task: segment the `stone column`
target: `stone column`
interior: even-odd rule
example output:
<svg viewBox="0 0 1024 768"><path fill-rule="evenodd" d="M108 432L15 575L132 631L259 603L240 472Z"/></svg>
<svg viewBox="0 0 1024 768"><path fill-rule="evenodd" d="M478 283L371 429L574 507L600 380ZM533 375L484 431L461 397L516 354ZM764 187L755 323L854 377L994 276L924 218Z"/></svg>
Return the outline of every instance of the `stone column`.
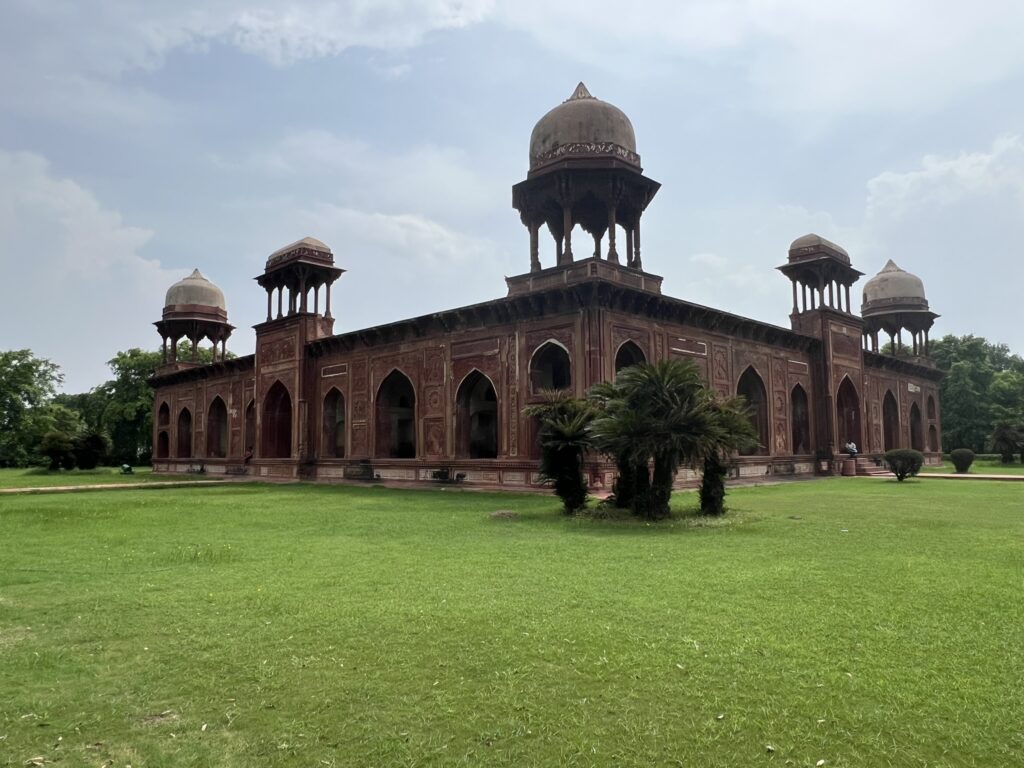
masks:
<svg viewBox="0 0 1024 768"><path fill-rule="evenodd" d="M634 244L634 255L632 263L633 269L642 270L640 235L640 218L638 217L635 225Z"/></svg>
<svg viewBox="0 0 1024 768"><path fill-rule="evenodd" d="M534 222L529 225L530 241L530 271L534 272L542 270L539 258L539 232L540 222Z"/></svg>
<svg viewBox="0 0 1024 768"><path fill-rule="evenodd" d="M608 236L609 240L609 247L607 255L607 260L612 263L618 264L619 260L616 248L616 206L612 204L609 208Z"/></svg>
<svg viewBox="0 0 1024 768"><path fill-rule="evenodd" d="M573 224L571 207L567 205L563 205L563 233L564 247L561 256L560 263L571 263L573 259L571 235Z"/></svg>

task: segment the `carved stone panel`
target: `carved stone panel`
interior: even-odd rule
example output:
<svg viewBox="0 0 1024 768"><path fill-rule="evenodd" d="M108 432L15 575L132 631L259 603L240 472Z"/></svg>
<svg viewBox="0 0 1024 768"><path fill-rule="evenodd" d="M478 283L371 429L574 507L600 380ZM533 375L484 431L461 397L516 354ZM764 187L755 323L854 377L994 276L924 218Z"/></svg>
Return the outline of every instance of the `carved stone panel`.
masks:
<svg viewBox="0 0 1024 768"><path fill-rule="evenodd" d="M424 449L424 453L427 458L438 458L444 456L445 434L444 418L423 419Z"/></svg>

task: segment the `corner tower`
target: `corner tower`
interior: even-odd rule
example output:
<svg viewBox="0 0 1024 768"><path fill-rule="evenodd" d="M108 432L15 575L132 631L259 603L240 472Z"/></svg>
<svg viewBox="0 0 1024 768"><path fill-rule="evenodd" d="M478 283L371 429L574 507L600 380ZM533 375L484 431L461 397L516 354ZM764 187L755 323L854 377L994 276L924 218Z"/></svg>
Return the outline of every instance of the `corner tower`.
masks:
<svg viewBox="0 0 1024 768"><path fill-rule="evenodd" d="M641 272L640 221L644 211L660 187L659 183L643 175L632 124L620 109L591 95L582 81L567 100L544 115L536 125L531 136L527 179L513 186L513 205L530 234L530 271L535 274L544 270L540 254L540 230L545 224L554 241L554 267L565 267L573 264L579 250L588 253L585 257ZM593 238L593 248L573 244L572 233L577 224ZM618 227L624 232L624 245L616 237ZM607 251L602 245L607 233Z"/></svg>
<svg viewBox="0 0 1024 768"><path fill-rule="evenodd" d="M255 326L256 346L254 397L256 408L255 458L284 465L266 472L291 476L288 464L309 459L308 436L313 433L309 425L308 392L312 375L306 352L306 343L332 335L334 320L331 314L331 287L344 271L335 265L331 249L321 241L308 237L274 251L267 259L264 272L253 279L267 291L267 320ZM324 296L321 315L321 288Z"/></svg>

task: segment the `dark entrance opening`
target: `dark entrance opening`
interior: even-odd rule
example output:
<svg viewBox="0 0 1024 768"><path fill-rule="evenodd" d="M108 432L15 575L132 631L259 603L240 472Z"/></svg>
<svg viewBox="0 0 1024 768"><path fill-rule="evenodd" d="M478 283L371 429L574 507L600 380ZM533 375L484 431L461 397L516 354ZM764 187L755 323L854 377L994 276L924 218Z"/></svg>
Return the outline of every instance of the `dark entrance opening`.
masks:
<svg viewBox="0 0 1024 768"><path fill-rule="evenodd" d="M615 372L617 373L623 369L628 367L646 362L646 358L640 347L635 343L631 341L626 341L620 347L616 355L615 362Z"/></svg>
<svg viewBox="0 0 1024 768"><path fill-rule="evenodd" d="M844 377L837 392L836 405L839 450L847 443L851 441L857 445L859 450L863 448L860 416L859 397L854 386L848 377Z"/></svg>
<svg viewBox="0 0 1024 768"><path fill-rule="evenodd" d="M898 408L896 400L891 391L887 391L883 401L882 415L883 417L883 447L885 451L893 450L899 446L899 423Z"/></svg>
<svg viewBox="0 0 1024 768"><path fill-rule="evenodd" d="M415 394L413 386L409 379L399 371L394 370L384 379L378 391L376 401L376 456L383 458L415 458L417 451L415 412Z"/></svg>
<svg viewBox="0 0 1024 768"><path fill-rule="evenodd" d="M157 444L157 458L164 459L169 457L169 437L167 431L162 431L158 433Z"/></svg>
<svg viewBox="0 0 1024 768"><path fill-rule="evenodd" d="M572 383L571 374L571 361L568 353L561 345L551 342L546 342L537 349L531 361L530 374L531 390L536 393L542 390L552 390L569 389Z"/></svg>
<svg viewBox="0 0 1024 768"><path fill-rule="evenodd" d="M741 451L741 455L768 455L769 435L768 400L765 387L761 378L753 367L748 367L741 376L737 388L737 394L745 398L747 405L749 417L757 435L758 445Z"/></svg>
<svg viewBox="0 0 1024 768"><path fill-rule="evenodd" d="M261 456L268 458L290 458L292 443L292 404L290 396L286 388L280 381L276 381L271 387L265 397L262 424Z"/></svg>
<svg viewBox="0 0 1024 768"><path fill-rule="evenodd" d="M479 371L474 370L463 381L459 388L456 400L457 417L457 455L462 458L479 459L489 459L496 458L498 454L498 414L496 392L490 380Z"/></svg>
<svg viewBox="0 0 1024 768"><path fill-rule="evenodd" d="M810 429L808 399L805 391L801 385L797 384L793 388L790 399L792 450L793 455L809 454L811 450L810 441Z"/></svg>
<svg viewBox="0 0 1024 768"><path fill-rule="evenodd" d="M323 456L331 458L344 458L346 445L345 400L339 389L332 388L325 398L323 409Z"/></svg>
<svg viewBox="0 0 1024 768"><path fill-rule="evenodd" d="M917 403L912 403L910 411L910 426L911 448L918 451L924 451L924 446L921 413Z"/></svg>
<svg viewBox="0 0 1024 768"><path fill-rule="evenodd" d="M255 449L256 429L256 422L255 401L250 401L246 408L244 422L244 455L250 458Z"/></svg>
<svg viewBox="0 0 1024 768"><path fill-rule="evenodd" d="M214 398L210 406L207 419L207 457L222 458L226 457L228 450L228 440L229 434L227 409L222 399L218 396Z"/></svg>
<svg viewBox="0 0 1024 768"><path fill-rule="evenodd" d="M179 414L177 426L177 452L176 454L178 458L192 458L192 416L188 408L183 408Z"/></svg>

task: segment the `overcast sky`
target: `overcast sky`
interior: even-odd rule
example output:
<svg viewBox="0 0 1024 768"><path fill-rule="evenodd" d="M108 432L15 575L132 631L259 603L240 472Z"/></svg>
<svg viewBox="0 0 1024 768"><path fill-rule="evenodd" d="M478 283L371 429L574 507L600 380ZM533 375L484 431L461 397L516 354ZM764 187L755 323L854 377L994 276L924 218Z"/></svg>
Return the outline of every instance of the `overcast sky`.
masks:
<svg viewBox="0 0 1024 768"><path fill-rule="evenodd" d="M350 2L213 0L3 0L0 11L0 349L28 347L64 368L66 391L84 391L109 377L106 361L122 348L159 346L155 328L167 287L197 267L224 290L235 333L227 347L241 355L254 350L253 324L263 319L266 296L252 280L271 251L309 234L327 242L345 273L334 291L338 333L505 295L503 276L528 271L528 236L511 207L511 186L526 176L530 130L543 114L569 96L579 80L631 117L646 174L664 185L644 216L644 268L664 276L666 294L788 326L790 284L776 271L793 239L812 230L846 247L856 267L871 277L890 259L921 277L938 320L932 335L976 333L1024 353L1021 307L1024 263L1024 4L1017 0L671 0L628 4L575 0L354 0Z"/></svg>

